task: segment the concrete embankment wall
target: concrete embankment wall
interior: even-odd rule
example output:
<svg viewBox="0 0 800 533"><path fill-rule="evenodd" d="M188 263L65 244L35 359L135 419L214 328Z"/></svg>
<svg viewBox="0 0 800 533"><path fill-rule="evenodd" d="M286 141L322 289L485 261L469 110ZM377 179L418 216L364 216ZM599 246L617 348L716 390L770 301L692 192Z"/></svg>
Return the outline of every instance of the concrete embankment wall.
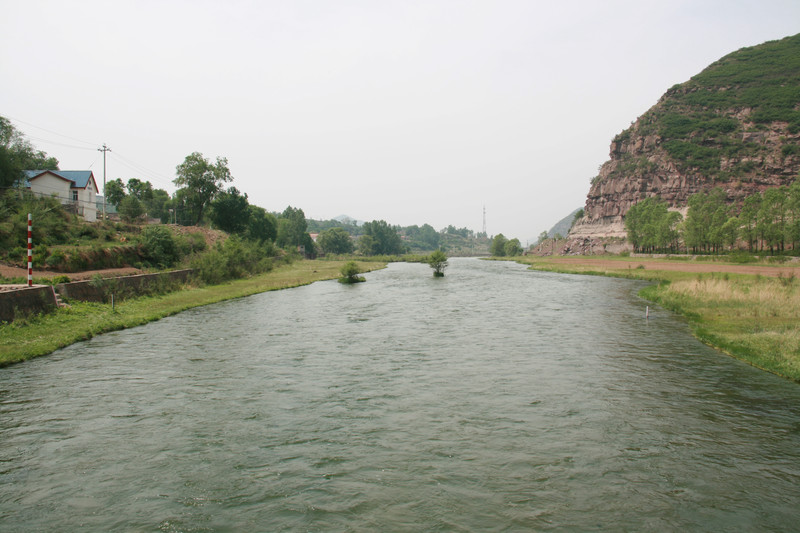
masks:
<svg viewBox="0 0 800 533"><path fill-rule="evenodd" d="M55 295L52 286L44 285L0 292L0 322L12 322L15 318L19 318L35 314L44 313L54 310L57 306Z"/></svg>
<svg viewBox="0 0 800 533"><path fill-rule="evenodd" d="M159 292L172 290L179 285L187 282L192 269L183 270L161 273L82 281L58 284L55 289L61 296L73 300L99 302L109 302L113 293L115 299L119 300L152 292Z"/></svg>
<svg viewBox="0 0 800 533"><path fill-rule="evenodd" d="M45 285L0 291L0 322L13 322L16 318L54 311L57 307L56 291L60 296L73 300L100 302L110 302L112 297L117 300L158 292L169 292L177 289L189 280L192 269L169 272L64 283L55 286Z"/></svg>

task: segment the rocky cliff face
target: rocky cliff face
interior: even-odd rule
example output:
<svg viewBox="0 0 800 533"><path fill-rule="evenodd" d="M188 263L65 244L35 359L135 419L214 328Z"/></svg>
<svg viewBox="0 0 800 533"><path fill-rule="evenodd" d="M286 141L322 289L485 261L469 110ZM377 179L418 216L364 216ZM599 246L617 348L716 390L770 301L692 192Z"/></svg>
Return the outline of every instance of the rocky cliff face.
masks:
<svg viewBox="0 0 800 533"><path fill-rule="evenodd" d="M800 174L800 60L792 59L800 56L800 35L782 40L739 51L725 57L686 83L671 88L658 103L612 141L609 160L603 164L588 193L583 217L571 230L569 238L625 237L624 216L630 207L645 198L657 196L685 214L688 198L698 192L721 186L732 203L752 194L773 187L791 183Z"/></svg>
<svg viewBox="0 0 800 533"><path fill-rule="evenodd" d="M662 137L656 134L643 135L639 133L640 127L639 121L632 127L626 140L619 139L611 142L610 159L601 167L599 175L593 180L585 205L584 216L572 229L569 237L625 237L624 215L632 205L648 197L657 196L668 202L671 207L685 213L688 198L693 194L716 187L724 188L730 202L736 202L751 194L792 182L800 172L800 156L790 147L800 145L800 135L789 133L787 122L773 122L763 131L749 131L754 126L748 123L744 117L739 134L740 142L755 149L740 157L720 157L720 174L733 169L745 169L737 177L725 179L690 168L684 168L662 146Z"/></svg>

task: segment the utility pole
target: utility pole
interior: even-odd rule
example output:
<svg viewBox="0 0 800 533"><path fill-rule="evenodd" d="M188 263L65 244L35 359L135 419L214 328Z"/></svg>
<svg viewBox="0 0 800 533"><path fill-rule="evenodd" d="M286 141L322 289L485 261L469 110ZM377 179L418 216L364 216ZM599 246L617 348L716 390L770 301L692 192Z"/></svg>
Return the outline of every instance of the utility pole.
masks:
<svg viewBox="0 0 800 533"><path fill-rule="evenodd" d="M104 184L103 191L103 215L102 217L105 222L106 218L106 194L105 190L106 186L106 153L112 150L105 145L105 142L102 147L96 150L103 152L103 162L104 160L103 169L103 186Z"/></svg>
<svg viewBox="0 0 800 533"><path fill-rule="evenodd" d="M486 234L486 213L485 204L483 207L483 222L482 231L484 234L484 236L488 236Z"/></svg>

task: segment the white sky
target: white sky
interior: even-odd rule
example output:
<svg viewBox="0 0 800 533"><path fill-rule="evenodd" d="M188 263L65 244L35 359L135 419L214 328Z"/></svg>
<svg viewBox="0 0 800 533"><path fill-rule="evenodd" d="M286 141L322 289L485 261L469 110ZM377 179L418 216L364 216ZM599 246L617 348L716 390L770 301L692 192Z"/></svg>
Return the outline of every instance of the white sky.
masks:
<svg viewBox="0 0 800 533"><path fill-rule="evenodd" d="M486 0L80 1L0 0L0 111L39 148L58 159L63 170L92 169L102 188L103 164L99 146L108 143L107 179L146 179L172 193L175 167L194 150L211 159L227 156L237 189L247 193L251 203L279 212L289 205L302 208L308 218L326 219L345 214L361 220L383 219L391 224L482 229L484 204L488 233L529 241L585 202L590 180L608 157L610 140L650 107L671 85L685 81L728 52L800 32L800 3L796 0L526 0Z"/></svg>

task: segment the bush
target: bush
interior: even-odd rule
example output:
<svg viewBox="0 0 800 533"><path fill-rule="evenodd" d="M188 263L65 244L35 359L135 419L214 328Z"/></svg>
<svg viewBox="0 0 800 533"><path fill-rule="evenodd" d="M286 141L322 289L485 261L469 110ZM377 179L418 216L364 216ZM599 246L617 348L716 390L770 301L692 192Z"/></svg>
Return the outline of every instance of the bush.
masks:
<svg viewBox="0 0 800 533"><path fill-rule="evenodd" d="M141 240L141 249L143 257L153 265L162 268L169 267L176 263L180 257L178 248L172 234L165 226L147 226L142 233Z"/></svg>
<svg viewBox="0 0 800 533"><path fill-rule="evenodd" d="M227 280L239 278L248 275L271 271L275 259L271 256L274 252L274 247L264 245L251 241L244 240L237 236L232 236L223 243L217 243L214 248L193 258L190 265L195 271L195 278L206 284L217 284Z"/></svg>
<svg viewBox="0 0 800 533"><path fill-rule="evenodd" d="M65 263L66 258L64 253L60 250L55 250L47 258L45 262L48 267L53 268L57 268Z"/></svg>
<svg viewBox="0 0 800 533"><path fill-rule="evenodd" d="M340 272L343 275L337 280L341 283L350 284L367 281L363 276L359 276L360 272L358 265L355 262L351 261L346 263L341 267Z"/></svg>

